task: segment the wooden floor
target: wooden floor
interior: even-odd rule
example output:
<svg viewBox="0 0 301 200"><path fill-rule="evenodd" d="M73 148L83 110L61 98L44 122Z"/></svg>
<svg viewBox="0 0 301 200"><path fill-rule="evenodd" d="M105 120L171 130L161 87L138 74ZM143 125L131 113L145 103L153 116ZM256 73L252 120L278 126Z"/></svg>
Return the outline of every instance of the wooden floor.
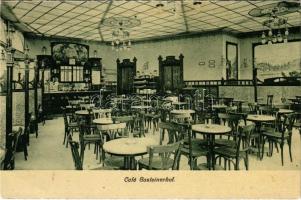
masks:
<svg viewBox="0 0 301 200"><path fill-rule="evenodd" d="M30 145L28 148L29 154L27 162L24 160L23 153L16 153L16 162L15 166L16 170L73 170L74 166L71 154L70 148L66 148L63 144L64 126L63 117L58 117L51 120L47 120L45 125L39 124L39 137L35 139L35 135L30 135ZM250 155L250 170L300 170L301 152L301 143L300 145L301 138L298 130L294 129L293 132L293 141L292 145L293 157L293 162L290 163L287 144L285 147L284 152L284 166L281 166L281 159L280 154L275 151L272 157L265 156L262 161L257 159L256 155ZM84 169L90 169L101 165L94 155L94 147L92 144L90 150L87 148L85 152ZM180 166L180 170L189 170L188 161L186 157L182 155ZM159 133L147 134L146 137L152 137L159 141ZM198 163L204 163L206 159L199 159ZM240 166L242 170L245 170L242 160ZM78 136L76 132L74 138L78 140Z"/></svg>

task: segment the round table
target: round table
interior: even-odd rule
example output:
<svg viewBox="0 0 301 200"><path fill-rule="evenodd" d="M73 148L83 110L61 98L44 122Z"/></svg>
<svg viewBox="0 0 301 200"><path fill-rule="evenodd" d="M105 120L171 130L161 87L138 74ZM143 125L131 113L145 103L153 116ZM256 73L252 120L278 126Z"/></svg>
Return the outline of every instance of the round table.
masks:
<svg viewBox="0 0 301 200"><path fill-rule="evenodd" d="M292 113L295 111L288 109L279 109L278 112L280 114L287 114Z"/></svg>
<svg viewBox="0 0 301 200"><path fill-rule="evenodd" d="M172 109L171 114L180 114L178 115L185 114L193 114L196 112L193 110L188 109L184 109L182 110L173 110Z"/></svg>
<svg viewBox="0 0 301 200"><path fill-rule="evenodd" d="M137 106L134 105L130 107L133 109L147 109L151 108L151 106L141 105L135 105Z"/></svg>
<svg viewBox="0 0 301 200"><path fill-rule="evenodd" d="M158 142L151 138L148 138L145 137L141 138L127 138L115 139L104 143L103 148L104 151L112 155L119 156L123 156L125 160L125 164L124 168L127 169L135 169L134 163L135 163L134 157L136 156L143 155L147 153L147 147L153 145L159 145Z"/></svg>
<svg viewBox="0 0 301 200"><path fill-rule="evenodd" d="M114 124L113 123L113 122L112 118L98 118L96 119L95 120L94 118L93 123L100 125Z"/></svg>
<svg viewBox="0 0 301 200"><path fill-rule="evenodd" d="M172 105L174 105L179 109L181 109L181 107L185 107L184 106L189 104L187 102L183 102L175 101L177 102L172 102Z"/></svg>
<svg viewBox="0 0 301 200"><path fill-rule="evenodd" d="M256 123L267 122L274 121L276 118L274 116L266 115L248 115L247 118L247 120L252 121Z"/></svg>
<svg viewBox="0 0 301 200"><path fill-rule="evenodd" d="M79 110L74 112L76 113L74 114L81 115L93 115L93 112L89 112L88 110Z"/></svg>
<svg viewBox="0 0 301 200"><path fill-rule="evenodd" d="M192 125L192 131L194 131L194 132L207 135L207 137L209 141L209 156L210 154L209 163L209 169L214 169L214 165L215 161L214 160L215 158L214 153L215 135L222 135L231 132L231 128L227 126L215 124L195 124L197 125Z"/></svg>
<svg viewBox="0 0 301 200"><path fill-rule="evenodd" d="M216 104L211 106L213 107L211 108L216 109L224 109L228 107L228 106L221 104Z"/></svg>

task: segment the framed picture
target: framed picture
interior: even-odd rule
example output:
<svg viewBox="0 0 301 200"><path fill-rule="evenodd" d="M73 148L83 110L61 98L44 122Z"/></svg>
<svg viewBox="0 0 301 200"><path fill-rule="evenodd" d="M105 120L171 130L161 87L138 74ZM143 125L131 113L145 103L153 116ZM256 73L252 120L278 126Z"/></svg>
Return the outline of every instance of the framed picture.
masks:
<svg viewBox="0 0 301 200"><path fill-rule="evenodd" d="M233 79L237 80L238 78L238 45L234 43L228 42L226 42L226 78L227 80L232 79L233 81Z"/></svg>
<svg viewBox="0 0 301 200"><path fill-rule="evenodd" d="M209 68L215 68L215 60L209 60L208 64L209 62Z"/></svg>
<svg viewBox="0 0 301 200"><path fill-rule="evenodd" d="M61 43L53 42L55 43L51 43L51 46L52 56L56 63L60 63L62 65L83 65L88 60L89 56L89 46L81 44L73 43Z"/></svg>
<svg viewBox="0 0 301 200"><path fill-rule="evenodd" d="M201 66L205 65L205 61L201 61L197 64L200 66Z"/></svg>

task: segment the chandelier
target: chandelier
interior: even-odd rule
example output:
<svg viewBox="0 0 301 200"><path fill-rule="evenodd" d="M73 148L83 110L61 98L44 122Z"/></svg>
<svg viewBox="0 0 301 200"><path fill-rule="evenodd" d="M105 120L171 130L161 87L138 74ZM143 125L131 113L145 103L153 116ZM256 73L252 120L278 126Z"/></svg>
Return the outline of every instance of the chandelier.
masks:
<svg viewBox="0 0 301 200"><path fill-rule="evenodd" d="M271 17L263 22L263 26L268 28L268 30L267 35L263 30L261 37L261 43L264 44L283 43L281 42L287 43L289 34L289 32L287 24L287 19L280 17L277 16L273 14L272 13Z"/></svg>
<svg viewBox="0 0 301 200"><path fill-rule="evenodd" d="M112 42L111 40L112 50L114 50L115 48L116 51L121 50L129 50L131 47L130 35L129 31L124 30L122 27L120 27L112 32Z"/></svg>
<svg viewBox="0 0 301 200"><path fill-rule="evenodd" d="M282 42L286 43L288 40L289 33L288 26L288 19L283 17L282 16L295 12L299 11L301 7L299 3L300 2L287 1L283 1L281 2L275 2L261 6L257 6L257 7L249 11L249 15L253 17L268 17L268 19L264 20L262 24L264 28L264 29L268 28L267 32L263 31L261 37L261 43L264 44L282 43Z"/></svg>
<svg viewBox="0 0 301 200"><path fill-rule="evenodd" d="M117 51L122 50L130 50L131 46L130 33L129 29L140 25L141 21L135 16L136 17L113 17L107 18L103 20L102 25L105 26L111 27L113 28L112 35L112 39L111 43L112 49Z"/></svg>

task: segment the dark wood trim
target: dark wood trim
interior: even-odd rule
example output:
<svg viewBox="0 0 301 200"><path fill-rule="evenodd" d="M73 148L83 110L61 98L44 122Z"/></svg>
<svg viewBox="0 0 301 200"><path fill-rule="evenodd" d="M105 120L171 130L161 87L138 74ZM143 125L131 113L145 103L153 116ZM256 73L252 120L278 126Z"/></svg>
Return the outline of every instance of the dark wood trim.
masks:
<svg viewBox="0 0 301 200"><path fill-rule="evenodd" d="M12 133L12 115L13 111L12 106L13 99L12 90L13 70L14 61L13 60L15 50L14 49L10 49L7 51L10 51L10 57L7 58L8 61L6 65L7 67L7 80L6 105L6 148L9 149L11 145L9 141L9 134Z"/></svg>
<svg viewBox="0 0 301 200"><path fill-rule="evenodd" d="M39 75L39 71L37 65L34 69L35 78L34 79L34 108L35 124L35 129L37 136L38 134L38 89Z"/></svg>
<svg viewBox="0 0 301 200"><path fill-rule="evenodd" d="M25 128L26 142L29 143L29 132L26 131L28 131L29 123L29 91L29 62L25 61L25 72L24 89L24 102L25 100L24 107L25 105L24 111L25 127Z"/></svg>
<svg viewBox="0 0 301 200"><path fill-rule="evenodd" d="M238 51L239 53L238 48L238 44L236 43L231 42L227 41L226 42L226 61L228 61L228 45L232 45L236 46L236 58L237 68L235 70L237 71L235 79L238 80L239 74L239 66L238 59L239 61L238 55L239 57Z"/></svg>

